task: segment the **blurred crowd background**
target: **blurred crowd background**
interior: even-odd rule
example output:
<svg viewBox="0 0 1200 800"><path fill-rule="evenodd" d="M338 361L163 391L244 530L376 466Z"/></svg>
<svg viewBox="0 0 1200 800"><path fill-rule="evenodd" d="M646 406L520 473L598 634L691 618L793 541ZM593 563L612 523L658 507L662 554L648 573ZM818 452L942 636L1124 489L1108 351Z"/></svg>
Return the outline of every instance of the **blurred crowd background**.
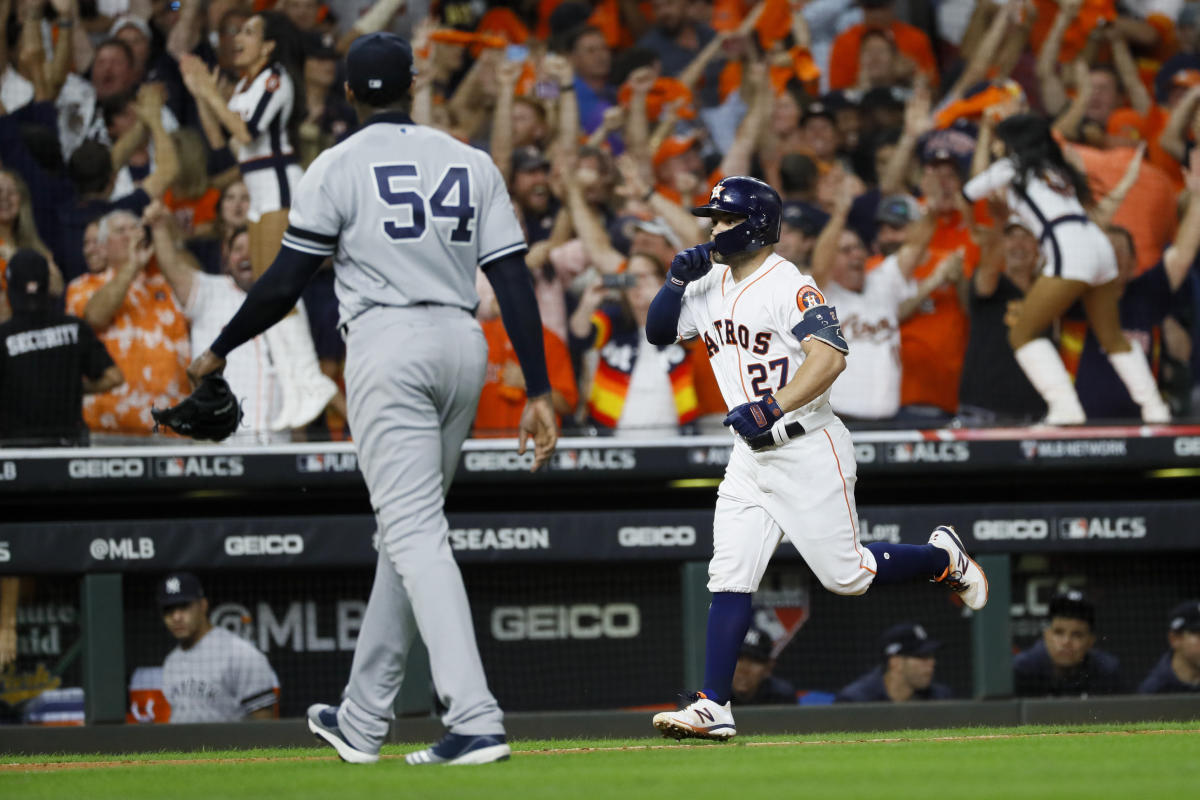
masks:
<svg viewBox="0 0 1200 800"><path fill-rule="evenodd" d="M15 370L14 356L50 341L10 336L0 367L0 439L30 443L114 440L151 434L150 407L172 405L188 393L184 369L235 308L218 311L188 275L226 276L243 293L252 284L254 180L211 121L262 58L291 78L291 102L278 112L289 158L303 167L358 125L343 92L343 55L355 37L386 28L410 37L416 56L411 117L488 151L504 176L530 246L526 259L538 294L556 408L567 432L656 437L719 429L725 410L702 345L651 346L642 333L647 311L675 252L709 238L703 222L688 213L723 175L748 174L769 182L786 201L778 251L819 282L859 296L842 314L851 366L834 388L834 410L857 426L1025 425L1042 419L1046 409L1013 360L1006 332L1039 268L1039 241L994 201L966 202L960 188L988 164L991 129L1006 116L1029 111L1047 116L1069 159L1085 173L1099 201L1091 213L1110 232L1124 286L1121 323L1130 341L1143 349L1175 418L1190 417L1197 398L1199 276L1190 268L1200 244L1200 159L1191 158L1200 130L1200 3L1193 0L598 0L514 0L506 3L400 0L0 0L0 262L29 249L47 259L45 274L15 270L55 308L86 321L120 373L94 352L73 372ZM326 267L303 297L313 347L256 345L257 371L233 385L239 396L259 398L236 442L348 436L340 391L311 414L287 405L282 374L308 359L339 386L345 351L337 326L336 276ZM1076 310L1048 331L1071 372L1090 421L1139 420L1139 412ZM482 274L478 314L491 349L475 436L511 436L525 399L521 372ZM26 415L82 393L82 424L32 435ZM903 264L902 283L867 280L890 259ZM14 313L0 300L0 324Z"/></svg>

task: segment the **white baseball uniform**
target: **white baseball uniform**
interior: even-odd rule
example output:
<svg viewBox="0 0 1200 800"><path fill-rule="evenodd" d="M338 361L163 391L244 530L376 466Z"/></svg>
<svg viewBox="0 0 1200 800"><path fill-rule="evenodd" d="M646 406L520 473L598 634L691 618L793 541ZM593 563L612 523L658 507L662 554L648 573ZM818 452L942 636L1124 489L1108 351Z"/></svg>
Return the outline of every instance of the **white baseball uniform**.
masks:
<svg viewBox="0 0 1200 800"><path fill-rule="evenodd" d="M1080 281L1096 286L1116 279L1118 272L1115 253L1104 231L1088 218L1072 187L1059 175L1029 175L1023 188L1018 188L1014 182L1017 176L1016 167L1009 158L1001 158L966 184L963 189L964 195L973 202L1000 190L1005 190L1008 205L1038 240L1044 257L1043 275Z"/></svg>
<svg viewBox="0 0 1200 800"><path fill-rule="evenodd" d="M833 412L827 391L810 403L785 415L777 424L800 422L806 433L783 446L755 452L736 433L730 462L719 490L714 523L714 554L710 563L708 588L712 592L755 592L782 535L787 536L825 587L839 594L863 594L876 574L874 554L859 545L854 490L857 469L850 434ZM705 344L718 385L729 408L756 401L786 385L806 358L800 341L793 332L807 309L827 302L813 281L780 255L773 254L753 273L735 284L730 268L716 263L706 276L686 286L677 332L681 340L699 336Z"/></svg>
<svg viewBox="0 0 1200 800"><path fill-rule="evenodd" d="M895 255L888 257L877 267L866 274L862 292L854 292L831 280L823 289L828 303L837 309L843 335L851 349L846 368L832 387L830 400L835 413L862 419L886 419L894 416L899 409L901 378L899 309L902 302L915 294L917 284L903 276Z"/></svg>
<svg viewBox="0 0 1200 800"><path fill-rule="evenodd" d="M162 691L171 708L170 723L223 722L238 721L254 711L272 706L278 699L279 681L264 654L247 641L221 627L214 627L186 651L178 645L169 653L163 664Z"/></svg>

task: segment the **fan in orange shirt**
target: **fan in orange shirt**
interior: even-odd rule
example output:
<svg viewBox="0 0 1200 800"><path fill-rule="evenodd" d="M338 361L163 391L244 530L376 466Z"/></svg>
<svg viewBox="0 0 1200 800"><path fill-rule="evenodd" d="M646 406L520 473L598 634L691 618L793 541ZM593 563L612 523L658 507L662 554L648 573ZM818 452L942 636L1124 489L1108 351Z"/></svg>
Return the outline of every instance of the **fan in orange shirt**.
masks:
<svg viewBox="0 0 1200 800"><path fill-rule="evenodd" d="M937 67L929 37L920 29L896 19L892 0L857 0L863 11L863 23L850 27L835 38L830 54L829 65L829 84L831 89L842 89L853 88L859 81L860 47L865 33L871 30L884 30L889 36L899 53L911 60L917 69L936 87L939 79Z"/></svg>
<svg viewBox="0 0 1200 800"><path fill-rule="evenodd" d="M481 323L488 346L487 371L471 436L479 438L515 436L526 401L525 382L516 355L497 310L495 317ZM560 425L562 416L573 412L578 401L578 391L567 348L563 340L547 328L543 328L544 347L551 390L551 399Z"/></svg>
<svg viewBox="0 0 1200 800"><path fill-rule="evenodd" d="M92 326L126 379L124 384L108 393L89 395L84 399L83 417L91 431L148 434L154 429L150 408L173 406L183 399L190 390L185 371L190 359L189 335L186 321L165 278L154 263L149 248L136 246L134 238L141 234L140 220L128 212L114 211L102 219L99 233L107 255L107 269L74 279L67 288L66 312L84 319Z"/></svg>

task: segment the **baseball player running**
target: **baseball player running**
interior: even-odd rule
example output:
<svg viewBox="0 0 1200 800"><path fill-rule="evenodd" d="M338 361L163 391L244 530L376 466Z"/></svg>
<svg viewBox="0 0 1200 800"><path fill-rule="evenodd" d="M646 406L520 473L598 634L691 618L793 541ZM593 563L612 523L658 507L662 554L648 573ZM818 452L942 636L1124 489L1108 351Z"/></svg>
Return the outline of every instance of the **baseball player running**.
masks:
<svg viewBox="0 0 1200 800"><path fill-rule="evenodd" d="M702 339L729 411L725 421L736 435L728 469L718 491L708 589L713 593L707 627L705 684L679 711L656 714L652 723L666 736L727 740L737 734L730 704L732 678L740 647L752 617L751 599L782 536L787 536L825 587L841 595L861 595L873 585L921 579L939 581L955 591L972 610L985 606L988 582L951 527L936 527L925 546L873 543L864 548L858 544L854 487L857 471L850 434L828 404L831 385L844 368L848 350L835 312L812 280L772 250L780 232L780 196L768 185L751 177L727 177L714 186L708 203L692 213L713 218L712 241L686 250L674 257L666 283L652 303L646 328L649 341L661 345L695 337Z"/></svg>
<svg viewBox="0 0 1200 800"><path fill-rule="evenodd" d="M435 745L407 756L408 764L491 762L509 757L501 711L487 686L461 577L448 543L443 501L474 415L486 368L486 341L474 318L476 266L482 267L495 289L503 319L524 373L529 399L520 422L519 451L533 437L535 470L550 457L557 439L536 300L523 257L526 244L499 171L486 154L433 129L414 124L408 115L413 58L409 44L391 33L376 33L357 39L348 52L346 94L363 124L358 131L314 160L298 185L281 251L213 345L188 370L194 380L221 368L226 354L286 315L324 259L333 255L341 330L346 340L349 421L379 527L379 561L341 705L316 704L308 709L308 728L349 763L375 763L389 726L412 638L418 630L428 648L434 681L447 711L442 719L449 732Z"/></svg>

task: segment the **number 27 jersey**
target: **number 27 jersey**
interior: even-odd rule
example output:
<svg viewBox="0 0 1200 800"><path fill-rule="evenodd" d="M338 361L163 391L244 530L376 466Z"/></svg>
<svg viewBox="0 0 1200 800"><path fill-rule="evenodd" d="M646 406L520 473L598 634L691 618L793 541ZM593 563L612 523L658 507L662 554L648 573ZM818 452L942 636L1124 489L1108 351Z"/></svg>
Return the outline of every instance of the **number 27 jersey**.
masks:
<svg viewBox="0 0 1200 800"><path fill-rule="evenodd" d="M501 173L487 154L435 129L415 124L401 113L376 114L360 130L318 156L302 177L291 208L283 245L313 255L333 255L340 322L344 324L372 306L448 305L473 311L478 302L475 287L476 268L527 248Z"/></svg>
<svg viewBox="0 0 1200 800"><path fill-rule="evenodd" d="M754 273L735 284L730 267L715 263L706 276L686 286L677 332L681 339L699 338L706 350L723 398L730 409L778 391L792 378L805 357L800 341L792 331L808 307L825 304L825 299L810 277L803 274L789 261L773 252ZM789 419L816 411L828 404L829 390L807 405L787 415Z"/></svg>

